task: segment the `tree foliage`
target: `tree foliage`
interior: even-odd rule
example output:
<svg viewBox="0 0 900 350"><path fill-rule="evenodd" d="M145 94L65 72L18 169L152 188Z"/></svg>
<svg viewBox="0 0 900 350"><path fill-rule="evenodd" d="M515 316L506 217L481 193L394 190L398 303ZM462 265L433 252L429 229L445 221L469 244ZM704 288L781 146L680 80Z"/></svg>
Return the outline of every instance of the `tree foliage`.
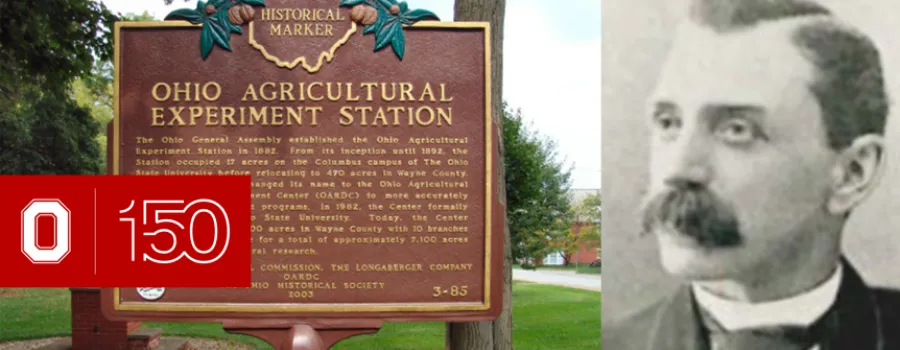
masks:
<svg viewBox="0 0 900 350"><path fill-rule="evenodd" d="M101 172L103 156L95 140L100 128L89 110L79 105L73 97L70 88L77 79L92 76L99 62L109 61L112 55L112 27L118 16L109 11L103 4L92 0L35 0L31 1L0 1L0 63L0 118L0 174L91 174Z"/></svg>
<svg viewBox="0 0 900 350"><path fill-rule="evenodd" d="M113 81L114 68L111 60L97 60L90 74L78 78L73 81L71 89L72 98L82 107L88 109L93 117L98 123L100 131L95 138L99 145L101 155L107 154L107 136L105 132L108 124L113 118L114 114L113 105L114 100ZM155 21L156 19L146 11L141 14L128 13L122 16L121 21ZM106 169L106 157L102 156L100 169Z"/></svg>
<svg viewBox="0 0 900 350"><path fill-rule="evenodd" d="M559 251L563 257L563 265L568 266L574 256L579 250L584 249L601 248L601 198L599 193L591 193L581 200L574 203L570 208L569 213L564 220L564 225L567 229L552 237L552 241L553 251Z"/></svg>
<svg viewBox="0 0 900 350"><path fill-rule="evenodd" d="M505 152L504 156L507 194L507 213L509 222L514 259L532 259L542 257L548 253L554 237L558 236L567 229L564 223L569 212L570 169L564 168L563 161L558 159L555 143L531 129L525 124L520 110L513 110L504 105L503 127Z"/></svg>
<svg viewBox="0 0 900 350"><path fill-rule="evenodd" d="M77 105L63 92L30 90L22 93L21 103L18 108L0 112L0 174L98 174L102 168L102 156L100 148L94 137L99 129L99 124L93 118L88 110Z"/></svg>
<svg viewBox="0 0 900 350"><path fill-rule="evenodd" d="M0 103L10 104L25 93L28 86L35 86L43 90L66 88L73 79L90 74L96 61L109 60L112 55L112 25L118 18L101 3L93 0L34 0L30 1L0 1L0 63Z"/></svg>
<svg viewBox="0 0 900 350"><path fill-rule="evenodd" d="M105 155L107 151L107 136L105 132L107 124L113 119L113 91L111 75L107 78L106 73L100 72L95 72L92 75L78 78L73 82L71 90L71 97L75 100L77 105L87 110L97 124L98 132L94 138L99 148L100 158L100 169L106 169L106 159Z"/></svg>
<svg viewBox="0 0 900 350"><path fill-rule="evenodd" d="M574 227L568 227L568 229L562 231L552 239L551 247L550 251L560 253L563 259L563 266L568 266L574 256L582 247L582 242L580 234L581 232Z"/></svg>
<svg viewBox="0 0 900 350"><path fill-rule="evenodd" d="M0 174L101 174L105 168L106 135L102 131L113 116L112 26L121 16L110 11L97 0L36 0L32 1L0 1L0 71ZM153 17L146 13L124 16L124 20L149 20Z"/></svg>

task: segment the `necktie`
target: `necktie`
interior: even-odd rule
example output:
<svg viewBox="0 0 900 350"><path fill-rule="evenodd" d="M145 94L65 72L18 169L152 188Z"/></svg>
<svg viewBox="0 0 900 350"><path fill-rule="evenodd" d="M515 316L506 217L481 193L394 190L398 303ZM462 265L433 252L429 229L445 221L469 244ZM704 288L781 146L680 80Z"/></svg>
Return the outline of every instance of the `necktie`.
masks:
<svg viewBox="0 0 900 350"><path fill-rule="evenodd" d="M818 342L807 328L794 326L774 326L762 328L745 329L733 331L725 329L709 315L705 311L700 311L704 326L708 331L710 350L811 350Z"/></svg>

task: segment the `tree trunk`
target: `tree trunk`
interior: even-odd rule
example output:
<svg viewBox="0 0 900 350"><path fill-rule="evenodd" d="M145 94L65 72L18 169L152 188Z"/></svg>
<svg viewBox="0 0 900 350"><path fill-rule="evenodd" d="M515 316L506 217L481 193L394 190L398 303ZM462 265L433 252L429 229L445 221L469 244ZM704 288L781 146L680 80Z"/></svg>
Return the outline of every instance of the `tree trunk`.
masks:
<svg viewBox="0 0 900 350"><path fill-rule="evenodd" d="M504 235L503 311L495 322L447 323L446 346L447 350L512 350L512 317L511 313L512 297L511 289L512 283L512 253L508 219L503 211ZM505 8L506 0L455 0L454 21L468 21L489 22L491 33L491 69L492 119L500 128L496 136L499 151L497 159L503 164L504 155L502 125L503 108L502 89L502 49ZM498 168L497 196L506 207L506 196L504 166Z"/></svg>

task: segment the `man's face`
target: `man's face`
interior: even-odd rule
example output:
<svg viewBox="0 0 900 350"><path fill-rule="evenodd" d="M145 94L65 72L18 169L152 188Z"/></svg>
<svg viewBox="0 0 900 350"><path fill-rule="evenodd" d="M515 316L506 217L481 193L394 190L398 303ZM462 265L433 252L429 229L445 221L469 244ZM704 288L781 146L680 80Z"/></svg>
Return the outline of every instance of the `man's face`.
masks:
<svg viewBox="0 0 900 350"><path fill-rule="evenodd" d="M789 251L799 233L810 230L825 213L824 206L830 194L830 172L837 156L827 145L821 110L810 88L816 71L789 40L799 21L782 21L739 32L719 33L700 27L688 26L681 29L649 106L648 118L652 139L647 219L652 222L647 227L658 239L663 264L671 273L694 279L720 279L746 272Z"/></svg>

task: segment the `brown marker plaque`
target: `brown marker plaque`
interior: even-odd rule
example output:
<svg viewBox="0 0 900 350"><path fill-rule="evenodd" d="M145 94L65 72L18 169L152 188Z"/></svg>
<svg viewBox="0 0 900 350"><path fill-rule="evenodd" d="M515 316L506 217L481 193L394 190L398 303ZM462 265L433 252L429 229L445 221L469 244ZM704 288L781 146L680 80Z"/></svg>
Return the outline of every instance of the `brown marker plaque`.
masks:
<svg viewBox="0 0 900 350"><path fill-rule="evenodd" d="M264 7L255 7L255 19L240 26L242 35L231 34L225 51L220 43L203 39L230 18L195 25L184 21L116 23L115 32L115 116L113 128L112 167L114 174L144 175L163 174L251 174L253 179L253 288L206 289L168 288L158 300L144 300L134 288L103 289L103 309L109 318L153 320L317 319L418 320L487 320L496 318L501 309L502 251L502 208L494 194L497 170L495 127L491 122L489 29L486 23L424 21L392 30L396 36L382 50L372 50L378 37L363 34L365 26L352 21L351 8L339 7L339 0L267 0Z"/></svg>

